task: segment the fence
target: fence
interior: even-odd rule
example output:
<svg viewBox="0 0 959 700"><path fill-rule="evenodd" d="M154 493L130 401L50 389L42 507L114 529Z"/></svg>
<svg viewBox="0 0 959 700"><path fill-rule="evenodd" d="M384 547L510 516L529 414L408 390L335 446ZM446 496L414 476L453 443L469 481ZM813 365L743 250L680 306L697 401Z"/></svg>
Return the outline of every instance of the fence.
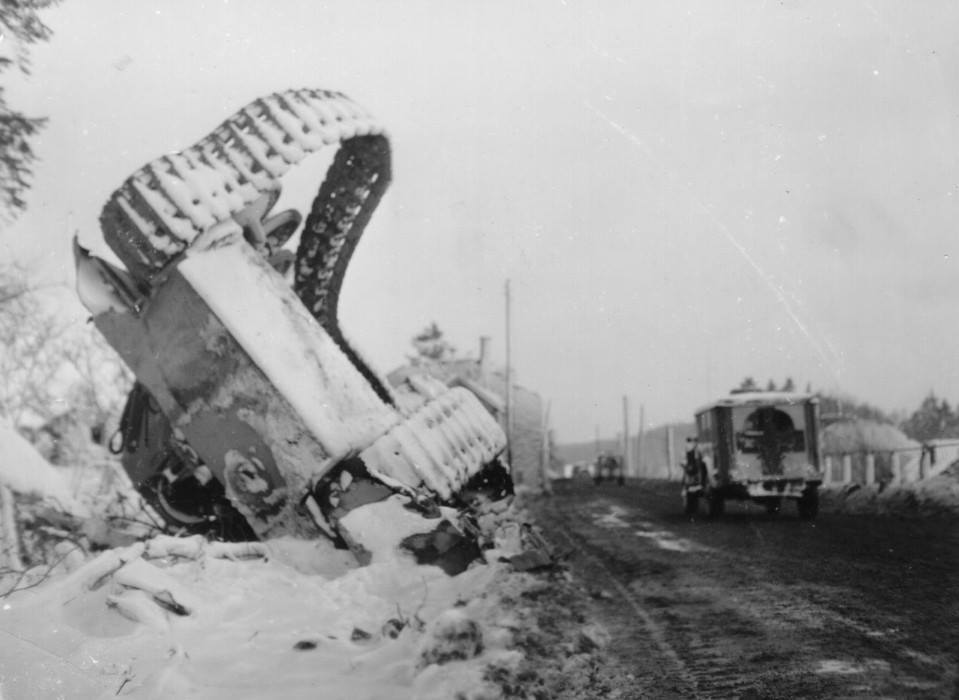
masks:
<svg viewBox="0 0 959 700"><path fill-rule="evenodd" d="M923 446L883 451L864 451L824 453L824 484L846 484L850 483L869 484L884 484L913 482L939 473L959 458L959 441L936 441Z"/></svg>

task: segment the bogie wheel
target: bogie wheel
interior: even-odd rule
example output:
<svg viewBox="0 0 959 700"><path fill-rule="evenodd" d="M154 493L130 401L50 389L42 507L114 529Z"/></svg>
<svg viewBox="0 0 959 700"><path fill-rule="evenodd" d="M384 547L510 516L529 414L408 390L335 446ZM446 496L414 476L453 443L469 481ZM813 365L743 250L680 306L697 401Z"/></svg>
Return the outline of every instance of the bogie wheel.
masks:
<svg viewBox="0 0 959 700"><path fill-rule="evenodd" d="M813 520L818 515L819 505L818 489L814 487L806 490L801 498L797 502L797 506L799 517L804 520Z"/></svg>

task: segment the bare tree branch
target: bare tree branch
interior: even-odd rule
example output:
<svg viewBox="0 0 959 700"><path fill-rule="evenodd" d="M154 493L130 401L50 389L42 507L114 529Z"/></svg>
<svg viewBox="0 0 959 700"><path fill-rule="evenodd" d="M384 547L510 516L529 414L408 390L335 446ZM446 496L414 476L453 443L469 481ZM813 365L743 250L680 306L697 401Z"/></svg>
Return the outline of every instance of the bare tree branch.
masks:
<svg viewBox="0 0 959 700"><path fill-rule="evenodd" d="M0 592L0 601L16 592L34 588L38 586L48 579L57 566L63 562L73 551L84 551L78 545L74 545L74 547L65 551L58 557L44 567L42 572L39 577L29 583L23 584L23 582L36 569L28 569L20 572L12 586L5 591Z"/></svg>

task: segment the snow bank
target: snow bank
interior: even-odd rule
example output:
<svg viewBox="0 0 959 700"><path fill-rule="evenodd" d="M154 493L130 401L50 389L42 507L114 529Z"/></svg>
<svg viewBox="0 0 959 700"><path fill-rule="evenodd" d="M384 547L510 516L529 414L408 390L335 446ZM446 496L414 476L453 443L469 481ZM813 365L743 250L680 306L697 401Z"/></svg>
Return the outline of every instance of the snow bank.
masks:
<svg viewBox="0 0 959 700"><path fill-rule="evenodd" d="M78 514L83 510L73 497L69 488L67 476L45 460L33 446L8 423L0 422L0 484L7 486L16 493L50 499L58 503L64 511Z"/></svg>
<svg viewBox="0 0 959 700"><path fill-rule="evenodd" d="M959 478L948 470L936 476L913 482L885 486L875 485L862 486L855 484L826 486L821 489L821 507L825 510L854 514L870 514L904 516L909 517L959 516Z"/></svg>
<svg viewBox="0 0 959 700"><path fill-rule="evenodd" d="M65 697L88 698L202 697L206 699L281 698L418 698L498 697L484 682L484 671L489 664L508 665L518 654L509 650L511 623L493 591L508 572L504 564L475 565L456 577L447 576L438 568L397 559L345 571L335 577L310 572L321 570L330 552L289 541L246 547L207 544L201 538L161 538L104 553L71 573L0 601L0 696L6 700Z"/></svg>
<svg viewBox="0 0 959 700"><path fill-rule="evenodd" d="M902 466L904 478L911 481L919 480L921 474L925 474L926 478L934 477L946 471L959 460L959 443L951 439L931 440L925 444L934 448L936 457L936 464L930 466L928 456L923 456L918 448L915 455Z"/></svg>

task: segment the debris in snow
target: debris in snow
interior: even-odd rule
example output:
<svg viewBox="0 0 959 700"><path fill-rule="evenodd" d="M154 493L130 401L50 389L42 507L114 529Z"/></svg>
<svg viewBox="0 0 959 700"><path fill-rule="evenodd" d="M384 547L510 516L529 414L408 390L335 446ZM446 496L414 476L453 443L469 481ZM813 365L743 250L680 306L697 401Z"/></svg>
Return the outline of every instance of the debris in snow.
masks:
<svg viewBox="0 0 959 700"><path fill-rule="evenodd" d="M113 575L114 581L125 589L137 589L150 595L154 602L161 607L177 615L184 616L190 614L198 607L198 603L187 590L157 567L141 559L136 559L126 564Z"/></svg>
<svg viewBox="0 0 959 700"><path fill-rule="evenodd" d="M200 559L204 557L232 559L265 558L269 556L270 548L266 543L256 542L210 542L198 535L187 537L178 537L159 535L146 542L144 556L155 559L170 557L178 557L192 559Z"/></svg>
<svg viewBox="0 0 959 700"><path fill-rule="evenodd" d="M595 624L583 626L575 641L575 645L574 649L576 653L588 653L606 648L609 644L610 640L610 634L602 627Z"/></svg>
<svg viewBox="0 0 959 700"><path fill-rule="evenodd" d="M523 551L509 560L516 571L529 571L540 570L553 567L570 556L571 550L559 552L547 542L538 529L526 521L521 526Z"/></svg>
<svg viewBox="0 0 959 700"><path fill-rule="evenodd" d="M448 575L455 575L465 570L471 562L478 560L481 556L481 551L475 539L465 534L449 521L444 519L430 532L413 534L403 539L400 544L402 548L411 552L419 564L431 564L441 567Z"/></svg>
<svg viewBox="0 0 959 700"><path fill-rule="evenodd" d="M403 551L397 548L397 544L412 536L431 532L437 525L436 519L426 518L415 510L410 508L412 501L411 497L395 494L382 501L368 504L350 511L338 522L338 530L350 539L348 543L361 563L381 563L404 557ZM441 512L448 519L455 519L457 511L444 507Z"/></svg>
<svg viewBox="0 0 959 700"><path fill-rule="evenodd" d="M107 607L116 611L129 621L142 624L147 627L162 631L168 626L162 606L158 605L159 601L144 591L134 590L119 595L108 595L105 600Z"/></svg>
<svg viewBox="0 0 959 700"><path fill-rule="evenodd" d="M514 570L519 571L535 571L545 569L554 566L556 562L546 551L539 549L525 551L513 556L509 560Z"/></svg>
<svg viewBox="0 0 959 700"><path fill-rule="evenodd" d="M495 530L494 548L486 553L487 561L493 560L510 563L514 571L534 571L547 569L555 566L569 554L558 554L553 548L529 522L506 522Z"/></svg>
<svg viewBox="0 0 959 700"><path fill-rule="evenodd" d="M357 627L353 629L350 637L351 641L356 642L361 642L366 641L372 639L372 635L364 630Z"/></svg>
<svg viewBox="0 0 959 700"><path fill-rule="evenodd" d="M396 618L391 618L384 623L381 632L385 637L395 640L406 626L406 623Z"/></svg>
<svg viewBox="0 0 959 700"><path fill-rule="evenodd" d="M480 654L483 650L483 637L481 627L466 614L458 609L444 611L432 624L420 654L420 665L424 667L431 664L444 664L456 660L468 660Z"/></svg>

